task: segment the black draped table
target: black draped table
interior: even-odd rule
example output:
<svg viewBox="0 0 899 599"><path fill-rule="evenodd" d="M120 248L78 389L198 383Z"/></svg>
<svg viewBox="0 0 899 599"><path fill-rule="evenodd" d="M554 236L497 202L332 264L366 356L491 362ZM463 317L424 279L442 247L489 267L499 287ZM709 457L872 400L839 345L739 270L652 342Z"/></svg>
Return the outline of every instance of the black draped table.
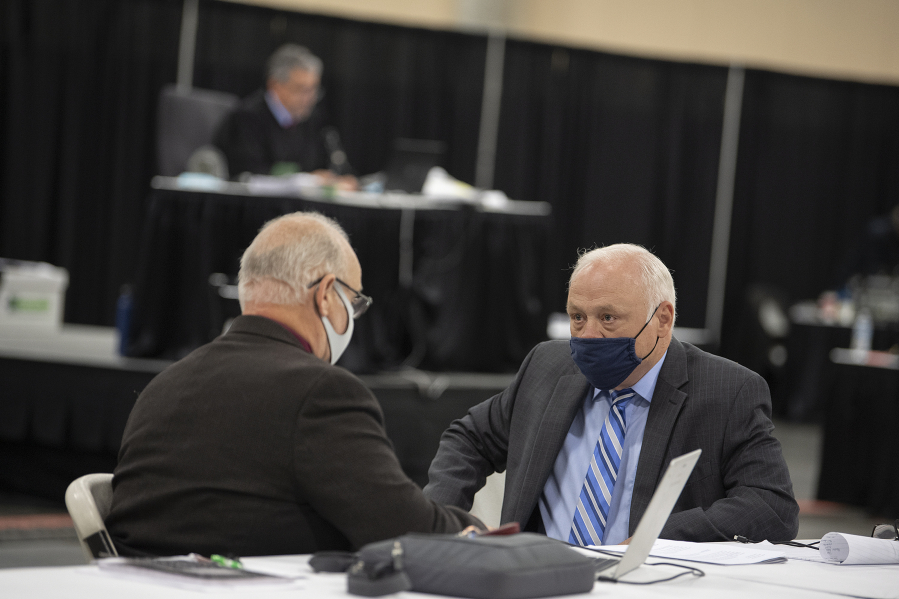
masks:
<svg viewBox="0 0 899 599"><path fill-rule="evenodd" d="M824 427L817 498L861 507L873 515L895 517L899 512L899 436L895 433L899 419L899 355L892 353L899 342L899 331L895 323L878 322L872 334L872 351L851 350L852 327L821 320L813 303L806 302L792 307L790 333L787 341L788 359L784 379L776 388L773 399L775 413L794 421L821 421Z"/></svg>
<svg viewBox="0 0 899 599"><path fill-rule="evenodd" d="M813 302L804 302L791 308L790 330L786 345L788 358L781 377L772 387L774 414L792 421L803 422L819 421L822 417L828 398L834 387L839 368L835 369L829 356L834 348L847 348L851 345L852 325L821 321L817 316ZM899 324L879 322L875 324L872 337L872 350L885 350L899 346Z"/></svg>
<svg viewBox="0 0 899 599"><path fill-rule="evenodd" d="M899 420L899 356L883 352L862 352L862 359L855 359L853 350L837 349L831 352L830 377L831 385L825 395L825 416L818 498L863 507L872 515L886 517L892 521L899 513L899 436L896 431Z"/></svg>
<svg viewBox="0 0 899 599"><path fill-rule="evenodd" d="M547 289L548 205L538 202L472 203L430 200L419 196L379 196L356 194L330 199L292 195L252 195L244 184L223 184L214 191L181 190L177 179L156 177L151 195L135 286L134 308L128 352L129 356L177 359L218 335L227 316L237 314L236 300L223 300L208 280L214 272L236 277L240 256L266 220L298 210L315 210L337 220L346 230L362 266L364 291L376 299L372 309L357 322L353 340L341 363L355 372L371 372L403 365L438 370L497 372L516 369L529 350L545 337L547 315L559 306L549 306L551 290Z"/></svg>

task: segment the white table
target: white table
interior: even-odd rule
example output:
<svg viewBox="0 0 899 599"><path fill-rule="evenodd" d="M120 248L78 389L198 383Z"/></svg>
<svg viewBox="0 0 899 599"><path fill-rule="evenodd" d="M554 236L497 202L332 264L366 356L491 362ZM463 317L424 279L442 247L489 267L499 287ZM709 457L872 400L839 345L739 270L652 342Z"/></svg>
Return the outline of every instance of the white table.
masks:
<svg viewBox="0 0 899 599"><path fill-rule="evenodd" d="M652 597L683 597L691 599L714 599L722 597L814 599L839 596L883 598L899 598L899 566L845 566L790 560L786 563L743 566L720 566L682 562L704 570L706 577L684 576L674 581L645 586L597 582L589 596L635 598ZM346 591L346 579L344 574L314 574L307 564L308 556L275 556L243 559L247 567L273 567L302 577L290 584L276 588L232 588L197 591L109 576L94 566L31 568L0 570L0 596L4 599L22 599L62 597L69 599L139 599L163 597L174 599L209 596L245 599L293 597L352 597ZM643 581L670 576L680 570L668 566L641 567L624 577L624 581ZM390 597L410 598L425 596L417 593L401 593ZM664 561L650 558L649 563Z"/></svg>

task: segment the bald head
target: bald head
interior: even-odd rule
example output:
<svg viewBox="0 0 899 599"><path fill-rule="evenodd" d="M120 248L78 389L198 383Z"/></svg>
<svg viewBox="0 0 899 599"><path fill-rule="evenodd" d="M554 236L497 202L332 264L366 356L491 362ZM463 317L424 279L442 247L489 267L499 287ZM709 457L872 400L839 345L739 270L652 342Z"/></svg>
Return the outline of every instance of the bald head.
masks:
<svg viewBox="0 0 899 599"><path fill-rule="evenodd" d="M669 270L659 258L641 246L633 244L616 244L594 249L581 254L573 270L569 283L570 288L576 277L596 268L612 268L619 273L622 283L640 291L644 299L648 318L654 309L664 301L669 301L676 310L676 294L673 279Z"/></svg>
<svg viewBox="0 0 899 599"><path fill-rule="evenodd" d="M337 222L314 212L299 212L280 217L266 223L242 256L238 280L239 300L244 311L247 304L263 304L288 305L305 303L308 294L307 285L326 273L334 273L339 277L347 277L353 270L358 269L358 262L350 245L346 234Z"/></svg>

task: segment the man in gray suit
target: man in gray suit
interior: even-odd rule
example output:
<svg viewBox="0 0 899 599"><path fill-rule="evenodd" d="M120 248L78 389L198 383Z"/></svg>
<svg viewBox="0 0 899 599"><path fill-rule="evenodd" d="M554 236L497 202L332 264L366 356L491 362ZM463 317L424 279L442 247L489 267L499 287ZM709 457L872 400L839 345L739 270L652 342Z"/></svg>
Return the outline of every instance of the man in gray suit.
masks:
<svg viewBox="0 0 899 599"><path fill-rule="evenodd" d="M659 259L638 245L618 244L583 253L571 275L567 304L572 340L543 342L530 352L513 383L503 392L478 405L445 432L431 468L425 494L438 502L470 509L473 497L490 473L507 471L502 522L519 521L525 527L573 543L592 545L625 543L635 530L670 459L701 447L702 454L661 534L663 538L693 541L727 541L740 534L754 540L787 541L798 531L798 509L779 443L772 436L770 395L763 379L747 369L672 338L676 296L671 274Z"/></svg>

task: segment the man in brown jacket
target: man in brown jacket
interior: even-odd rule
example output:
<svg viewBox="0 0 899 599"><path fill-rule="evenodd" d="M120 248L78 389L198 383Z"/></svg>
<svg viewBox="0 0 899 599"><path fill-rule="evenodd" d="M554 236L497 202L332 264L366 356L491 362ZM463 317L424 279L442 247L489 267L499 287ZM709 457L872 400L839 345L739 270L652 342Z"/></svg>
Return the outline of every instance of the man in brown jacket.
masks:
<svg viewBox="0 0 899 599"><path fill-rule="evenodd" d="M137 400L126 427L115 473L112 508L106 525L120 553L166 555L187 553L248 555L309 553L326 549L349 549L408 532L454 532L481 523L460 508L444 507L428 499L403 472L384 432L381 409L373 395L355 376L334 364L349 342L354 321L372 302L362 293L361 268L347 238L336 222L314 213L292 213L269 222L242 256L238 290L243 313L225 334L166 369L150 383Z"/></svg>

